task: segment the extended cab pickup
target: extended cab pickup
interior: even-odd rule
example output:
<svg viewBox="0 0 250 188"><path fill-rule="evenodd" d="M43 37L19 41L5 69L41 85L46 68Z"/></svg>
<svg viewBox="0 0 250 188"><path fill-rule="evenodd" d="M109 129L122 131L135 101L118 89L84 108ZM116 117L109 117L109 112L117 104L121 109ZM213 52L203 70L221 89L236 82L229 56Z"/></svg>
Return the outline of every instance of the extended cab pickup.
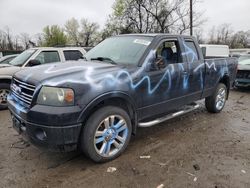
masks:
<svg viewBox="0 0 250 188"><path fill-rule="evenodd" d="M29 67L55 62L63 62L71 60L77 60L82 58L86 52L82 47L41 47L37 48L32 48L25 51L19 55L14 59L7 64L0 64L0 110L3 109L7 109L7 95L9 94L11 81L12 77L17 71L28 68Z"/></svg>
<svg viewBox="0 0 250 188"><path fill-rule="evenodd" d="M230 88L235 79L237 63L236 58L225 58L204 60L202 52L195 38L186 36L159 34L134 34L117 36L107 39L88 52L83 61L64 64L52 64L31 68L32 71L22 70L15 74L11 86L11 93L8 98L8 103L13 121L13 127L28 138L35 145L55 150L68 151L80 148L88 157L97 162L103 162L111 160L117 157L124 151L128 144L132 134L135 134L138 127L148 127L198 108L198 104L194 102L205 98L206 107L209 112L217 113L222 110L228 98Z"/></svg>

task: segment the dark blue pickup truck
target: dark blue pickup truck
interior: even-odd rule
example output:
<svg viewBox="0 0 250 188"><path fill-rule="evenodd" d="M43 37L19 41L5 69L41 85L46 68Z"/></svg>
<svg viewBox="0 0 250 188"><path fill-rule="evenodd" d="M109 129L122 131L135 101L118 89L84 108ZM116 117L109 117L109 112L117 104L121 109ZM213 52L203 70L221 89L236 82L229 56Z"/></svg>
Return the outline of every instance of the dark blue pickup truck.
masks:
<svg viewBox="0 0 250 188"><path fill-rule="evenodd" d="M79 149L83 151L88 157L97 162L103 162L111 160L117 157L124 151L128 144L132 134L135 134L138 127L149 127L169 119L184 114L200 106L194 102L204 98L208 112L217 113L222 110L228 97L230 88L235 79L237 60L233 58L224 58L204 60L203 55L195 38L188 36L157 34L134 34L117 36L107 39L88 52L82 61L45 65L31 68L32 71L23 70L16 73L13 78L11 86L11 93L8 98L8 105L13 121L13 127L36 145L55 150L68 151Z"/></svg>

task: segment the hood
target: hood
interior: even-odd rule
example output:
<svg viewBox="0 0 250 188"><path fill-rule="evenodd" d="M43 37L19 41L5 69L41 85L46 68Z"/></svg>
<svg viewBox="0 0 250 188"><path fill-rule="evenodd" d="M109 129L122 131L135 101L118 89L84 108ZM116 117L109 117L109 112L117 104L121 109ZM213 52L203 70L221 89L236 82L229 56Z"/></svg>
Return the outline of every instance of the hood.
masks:
<svg viewBox="0 0 250 188"><path fill-rule="evenodd" d="M12 76L17 72L22 69L21 67L9 65L10 64L0 64L0 75L3 75Z"/></svg>
<svg viewBox="0 0 250 188"><path fill-rule="evenodd" d="M250 59L245 60L241 61L238 63L238 70L250 70Z"/></svg>
<svg viewBox="0 0 250 188"><path fill-rule="evenodd" d="M86 77L90 77L94 79L97 79L104 74L106 74L119 71L119 70L123 69L121 66L109 64L104 62L96 62L90 61L92 62L84 61L74 61L70 62L59 63L56 63L38 66L23 70L19 71L15 75L16 78L21 80L32 84L37 85L41 83L51 83L48 85L59 85L54 83L61 83L67 81L86 81Z"/></svg>

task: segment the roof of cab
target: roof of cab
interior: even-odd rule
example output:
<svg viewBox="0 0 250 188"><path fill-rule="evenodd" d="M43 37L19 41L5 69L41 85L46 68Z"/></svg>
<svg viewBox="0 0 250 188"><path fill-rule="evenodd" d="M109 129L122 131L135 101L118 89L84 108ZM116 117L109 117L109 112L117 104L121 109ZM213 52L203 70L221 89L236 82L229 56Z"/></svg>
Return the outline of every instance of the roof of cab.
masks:
<svg viewBox="0 0 250 188"><path fill-rule="evenodd" d="M182 36L183 37L193 38L192 36L184 35L173 34L163 33L147 33L143 34L139 33L135 33L133 34L127 34L117 35L120 36L138 36L153 37L158 37L167 36L178 37Z"/></svg>
<svg viewBox="0 0 250 188"><path fill-rule="evenodd" d="M74 49L84 49L84 47L34 47L29 49L34 49L38 50L39 49L46 50L49 49L47 50L56 49L69 49L67 50Z"/></svg>

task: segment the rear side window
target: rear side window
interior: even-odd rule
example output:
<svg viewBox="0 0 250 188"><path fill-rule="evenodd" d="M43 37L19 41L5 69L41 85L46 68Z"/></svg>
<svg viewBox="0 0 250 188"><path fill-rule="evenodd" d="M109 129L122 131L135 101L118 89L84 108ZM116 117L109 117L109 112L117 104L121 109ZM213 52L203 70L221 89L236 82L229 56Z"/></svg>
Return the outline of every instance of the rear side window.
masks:
<svg viewBox="0 0 250 188"><path fill-rule="evenodd" d="M83 58L83 55L80 51L76 50L68 50L63 52L65 57L66 62L67 61L72 60L78 60Z"/></svg>
<svg viewBox="0 0 250 188"><path fill-rule="evenodd" d="M42 64L57 62L60 62L60 58L58 52L56 51L42 51L35 59L37 60Z"/></svg>
<svg viewBox="0 0 250 188"><path fill-rule="evenodd" d="M195 43L192 41L185 41L185 45L184 45L187 58L188 58L188 62L194 62L199 60L199 57L197 49Z"/></svg>

